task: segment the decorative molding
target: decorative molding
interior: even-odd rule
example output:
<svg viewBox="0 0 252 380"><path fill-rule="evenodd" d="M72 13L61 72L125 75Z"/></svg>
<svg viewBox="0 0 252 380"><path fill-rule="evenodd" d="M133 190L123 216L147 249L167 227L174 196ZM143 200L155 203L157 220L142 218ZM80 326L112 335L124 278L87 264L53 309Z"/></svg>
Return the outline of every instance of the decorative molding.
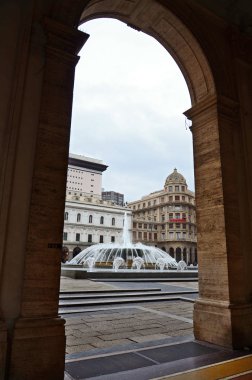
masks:
<svg viewBox="0 0 252 380"><path fill-rule="evenodd" d="M218 120L221 116L231 121L235 122L237 124L239 117L239 103L234 99L223 96L210 95L205 98L201 101L197 103L190 109L184 112L184 115L189 119L193 121L191 122L199 121L201 126L213 119L214 116ZM192 124L191 131L195 127Z"/></svg>
<svg viewBox="0 0 252 380"><path fill-rule="evenodd" d="M46 17L44 20L44 26L45 32L47 39L47 50L59 56L62 60L63 57L72 59L75 57L77 63L78 59L77 55L81 49L88 39L89 35L77 29L72 28L58 22L50 18Z"/></svg>

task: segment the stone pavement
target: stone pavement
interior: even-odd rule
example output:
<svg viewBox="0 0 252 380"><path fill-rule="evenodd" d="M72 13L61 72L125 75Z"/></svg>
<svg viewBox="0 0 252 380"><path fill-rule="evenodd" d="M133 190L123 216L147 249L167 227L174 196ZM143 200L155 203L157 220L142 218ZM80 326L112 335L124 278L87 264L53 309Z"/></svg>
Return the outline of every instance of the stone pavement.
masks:
<svg viewBox="0 0 252 380"><path fill-rule="evenodd" d="M66 321L66 353L70 354L87 351L99 348L107 348L135 343L150 342L171 337L192 334L193 330L192 323L193 303L181 301L170 301L168 302L150 302L132 305L97 307L80 314L68 315L65 317ZM103 290L116 289L116 282L113 285L100 282L94 282L87 280L75 280L67 278L62 278L61 285L61 290L82 290L86 291L95 290ZM189 287L189 283L184 283L183 287ZM156 282L155 286L160 286ZM143 284L138 284L139 288ZM179 285L176 282L175 286ZM179 286L182 286L181 282Z"/></svg>

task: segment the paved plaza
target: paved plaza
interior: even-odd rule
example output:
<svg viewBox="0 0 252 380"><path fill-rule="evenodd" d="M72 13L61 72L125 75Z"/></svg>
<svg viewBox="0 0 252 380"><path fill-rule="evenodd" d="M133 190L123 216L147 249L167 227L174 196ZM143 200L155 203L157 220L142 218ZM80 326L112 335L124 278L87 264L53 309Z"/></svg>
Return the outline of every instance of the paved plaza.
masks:
<svg viewBox="0 0 252 380"><path fill-rule="evenodd" d="M162 302L154 302L138 303L123 305L101 305L94 308L87 307L83 313L63 315L66 320L66 353L71 354L93 350L99 348L106 348L115 347L136 343L151 342L177 336L184 336L192 335L193 331L192 324L193 302L177 301L164 301ZM192 282L182 283L169 283L169 285L162 283L155 284L145 283L130 284L124 283L109 283L97 282L86 280L75 280L67 278L62 278L61 283L61 291L105 291L132 287L143 288L169 286L169 289L188 289L197 290L197 283Z"/></svg>

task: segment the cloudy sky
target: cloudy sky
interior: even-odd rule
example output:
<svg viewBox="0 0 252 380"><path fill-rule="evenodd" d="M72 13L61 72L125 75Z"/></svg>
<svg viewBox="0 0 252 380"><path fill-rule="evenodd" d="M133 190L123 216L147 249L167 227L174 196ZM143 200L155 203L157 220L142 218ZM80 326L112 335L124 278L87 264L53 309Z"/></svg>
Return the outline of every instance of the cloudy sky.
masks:
<svg viewBox="0 0 252 380"><path fill-rule="evenodd" d="M76 69L70 152L85 155L103 160L109 167L103 174L103 186L105 190L114 190L125 194L125 200L130 201L139 199L150 192L162 189L167 175L171 173L175 167L185 176L190 189L194 190L192 140L191 133L185 125L184 111L190 108L190 98L183 76L168 52L154 39L143 33L135 31L117 20L105 19L96 19L83 24L80 29L91 35L80 54L81 58Z"/></svg>

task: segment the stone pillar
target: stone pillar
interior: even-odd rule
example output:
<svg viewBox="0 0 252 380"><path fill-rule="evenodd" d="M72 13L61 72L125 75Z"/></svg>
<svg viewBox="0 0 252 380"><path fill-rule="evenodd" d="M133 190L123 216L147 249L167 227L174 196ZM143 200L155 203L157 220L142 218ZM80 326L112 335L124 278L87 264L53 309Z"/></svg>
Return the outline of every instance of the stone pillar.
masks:
<svg viewBox="0 0 252 380"><path fill-rule="evenodd" d="M242 220L242 201L246 204L245 186L241 187L244 175L243 151L241 126L237 103L229 98L210 96L194 106L184 114L192 120L192 125L195 171L198 236L199 292L199 299L195 302L194 313L194 333L196 339L210 342L228 347L241 348L252 344L252 332L251 275L246 265L249 254L243 246L242 241L246 234L246 220Z"/></svg>
<svg viewBox="0 0 252 380"><path fill-rule="evenodd" d="M36 130L36 149L34 153L33 171L28 211L28 226L24 253L18 251L22 256L22 264L17 268L16 277L21 278L21 289L15 289L15 284L12 284L13 293L19 296L12 300L15 307L4 312L7 327L8 339L5 378L21 380L25 379L62 380L64 376L65 348L65 339L64 320L58 316L59 287L61 263L61 246L63 229L66 181L68 158L75 65L78 61L78 52L88 38L86 34L63 25L50 19L45 19L43 26L45 35L39 40L31 42L39 47L43 44L44 52L44 62L41 62L40 69L43 73L42 89L38 125L33 125ZM2 285L8 295L7 275L12 269L7 266L2 269L5 276ZM21 141L27 137L27 146L24 142L23 149L29 149L29 138L22 134L18 137ZM2 328L3 333L0 337L0 344L4 332ZM25 99L27 103L33 99Z"/></svg>

